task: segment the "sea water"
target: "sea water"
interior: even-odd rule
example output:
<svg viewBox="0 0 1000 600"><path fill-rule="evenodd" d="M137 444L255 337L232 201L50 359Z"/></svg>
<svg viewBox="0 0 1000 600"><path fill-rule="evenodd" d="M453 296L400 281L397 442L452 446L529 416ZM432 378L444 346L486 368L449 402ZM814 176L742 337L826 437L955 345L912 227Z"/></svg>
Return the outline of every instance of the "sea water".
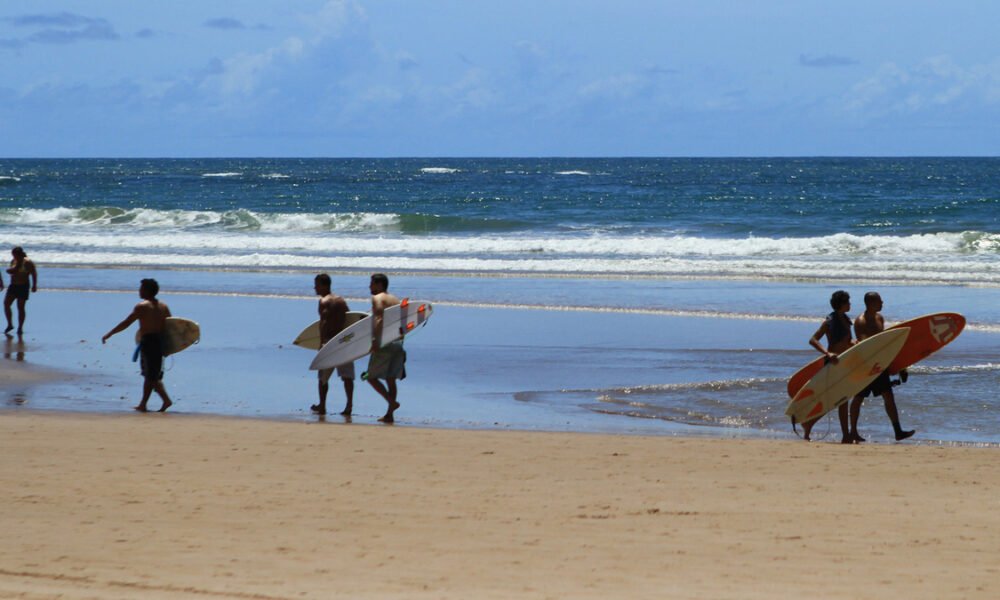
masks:
<svg viewBox="0 0 1000 600"><path fill-rule="evenodd" d="M1000 441L994 391L1000 381L1000 303L1000 159L566 159L422 159L0 160L0 247L23 245L44 270L43 288L86 291L134 289L139 276L155 276L173 292L308 298L315 271L333 272L336 290L363 303L368 273L390 272L393 288L455 308L455 314L491 310L541 312L585 333L566 337L577 347L534 345L539 355L555 351L567 372L579 361L604 374L559 382L495 380L478 368L466 391L497 410L527 404L577 410L593 421L679 424L721 432L784 432L784 380L815 354L804 344L828 310L829 293L843 287L854 295L854 314L862 310L861 294L872 288L882 292L890 322L936 311L959 311L969 319L968 331L953 345L914 369L911 381L897 391L905 426L916 422L936 440ZM879 401L869 401L865 416L884 428ZM634 344L607 340L639 323ZM207 412L239 412L208 406Z"/></svg>

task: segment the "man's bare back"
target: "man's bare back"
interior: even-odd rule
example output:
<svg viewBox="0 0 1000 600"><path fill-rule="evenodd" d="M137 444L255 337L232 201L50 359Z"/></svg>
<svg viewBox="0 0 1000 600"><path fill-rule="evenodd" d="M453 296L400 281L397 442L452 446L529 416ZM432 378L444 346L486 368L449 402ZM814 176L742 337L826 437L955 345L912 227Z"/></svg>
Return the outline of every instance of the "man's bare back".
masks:
<svg viewBox="0 0 1000 600"><path fill-rule="evenodd" d="M139 335L154 334L161 333L164 331L166 319L172 315L167 304L154 299L152 300L144 300L134 306L133 313L139 322Z"/></svg>

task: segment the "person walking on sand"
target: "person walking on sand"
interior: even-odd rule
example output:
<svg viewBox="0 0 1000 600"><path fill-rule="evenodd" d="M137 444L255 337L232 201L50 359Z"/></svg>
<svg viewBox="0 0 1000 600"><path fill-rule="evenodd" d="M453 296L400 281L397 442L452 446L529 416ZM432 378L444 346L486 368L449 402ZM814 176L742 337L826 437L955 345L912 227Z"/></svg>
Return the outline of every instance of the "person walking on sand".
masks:
<svg viewBox="0 0 1000 600"><path fill-rule="evenodd" d="M401 339L382 346L380 344L383 327L384 311L389 307L400 304L400 299L387 292L389 281L386 275L378 273L371 276L370 291L372 295L373 337L368 367L363 377L388 403L387 413L378 420L385 423L394 423L394 412L401 406L397 400L397 381L406 378L405 365L406 355ZM383 385L380 379L384 379L387 382Z"/></svg>
<svg viewBox="0 0 1000 600"><path fill-rule="evenodd" d="M18 246L12 249L11 253L13 258L7 272L10 276L10 284L4 299L4 311L7 323L4 333L9 334L14 328L12 320L12 306L16 300L18 311L18 325L17 334L22 336L26 315L26 303L31 292L37 292L37 270L33 261L28 258L22 247ZM4 286L0 276L0 291Z"/></svg>
<svg viewBox="0 0 1000 600"><path fill-rule="evenodd" d="M884 403L884 407L893 427L896 441L900 441L914 435L916 430L903 430L900 423L889 373L887 368L866 388L853 398L850 409L851 428L855 442L861 442L865 441L857 432L857 423L863 401L868 396L882 396ZM858 342L881 332L885 329L884 319L880 312L883 307L883 302L879 294L875 292L869 292L864 295L865 311L854 320L855 335Z"/></svg>
<svg viewBox="0 0 1000 600"><path fill-rule="evenodd" d="M825 356L829 362L837 362L839 354L847 350L854 344L851 333L851 321L847 314L850 310L850 296L846 291L838 290L831 295L830 304L833 310L810 339L809 344ZM848 405L844 403L838 407L838 414L842 431L842 444L854 443L854 437L848 428ZM804 440L810 440L810 433L818 418L802 423ZM823 347L819 340L825 335L827 339L827 348Z"/></svg>
<svg viewBox="0 0 1000 600"><path fill-rule="evenodd" d="M147 412L147 404L152 392L156 391L162 400L162 405L158 412L165 412L172 404L163 383L164 335L166 320L171 314L168 306L156 298L159 291L159 286L155 279L142 279L139 291L141 302L135 305L131 314L102 337L102 344L106 343L109 338L126 329L135 321L139 321L141 365L144 381L141 401L134 409L141 412Z"/></svg>
<svg viewBox="0 0 1000 600"><path fill-rule="evenodd" d="M327 274L323 273L317 275L314 280L314 291L320 297L318 310L319 312L320 348L344 329L349 308L345 299L331 292L331 277ZM330 377L335 369L343 383L346 399L346 404L344 409L340 414L348 418L352 413L355 372L353 362L318 371L318 385L319 403L311 406L311 411L321 415L326 415L326 402L328 393Z"/></svg>

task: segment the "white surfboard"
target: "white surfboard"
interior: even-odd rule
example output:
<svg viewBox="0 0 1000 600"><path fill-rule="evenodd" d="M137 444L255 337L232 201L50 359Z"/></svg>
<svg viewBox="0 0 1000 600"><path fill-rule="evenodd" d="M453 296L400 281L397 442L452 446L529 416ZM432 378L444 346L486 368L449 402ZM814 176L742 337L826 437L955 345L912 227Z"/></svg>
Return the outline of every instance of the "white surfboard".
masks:
<svg viewBox="0 0 1000 600"><path fill-rule="evenodd" d="M292 343L297 346L312 350L319 350L321 346L320 342L319 319L302 330ZM369 315L369 313L354 311L347 311L345 322L345 329Z"/></svg>
<svg viewBox="0 0 1000 600"><path fill-rule="evenodd" d="M369 353L373 338L374 318L369 315L341 332L322 347L313 360L309 368L313 370L326 369L357 360ZM383 327L380 346L390 343L411 334L426 324L432 313L431 302L403 299L400 304L385 309L383 316Z"/></svg>
<svg viewBox="0 0 1000 600"><path fill-rule="evenodd" d="M802 388L788 404L785 414L792 417L795 423L802 423L820 418L864 389L886 369L904 346L911 329L905 327L887 330L860 342L839 355L836 363L828 363Z"/></svg>
<svg viewBox="0 0 1000 600"><path fill-rule="evenodd" d="M188 319L176 317L167 317L164 327L164 355L167 356L181 351L200 341L200 327L198 323ZM142 340L138 330L135 335L135 340L137 344Z"/></svg>

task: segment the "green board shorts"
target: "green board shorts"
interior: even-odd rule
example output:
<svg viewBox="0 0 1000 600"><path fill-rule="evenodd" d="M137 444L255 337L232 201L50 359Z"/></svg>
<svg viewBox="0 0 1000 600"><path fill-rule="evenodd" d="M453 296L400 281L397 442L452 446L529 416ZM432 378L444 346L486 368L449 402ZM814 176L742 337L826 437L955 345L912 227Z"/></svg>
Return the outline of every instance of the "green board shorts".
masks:
<svg viewBox="0 0 1000 600"><path fill-rule="evenodd" d="M404 379L406 375L405 370L406 353L403 347L402 341L395 341L380 348L370 356L368 367L362 379Z"/></svg>

